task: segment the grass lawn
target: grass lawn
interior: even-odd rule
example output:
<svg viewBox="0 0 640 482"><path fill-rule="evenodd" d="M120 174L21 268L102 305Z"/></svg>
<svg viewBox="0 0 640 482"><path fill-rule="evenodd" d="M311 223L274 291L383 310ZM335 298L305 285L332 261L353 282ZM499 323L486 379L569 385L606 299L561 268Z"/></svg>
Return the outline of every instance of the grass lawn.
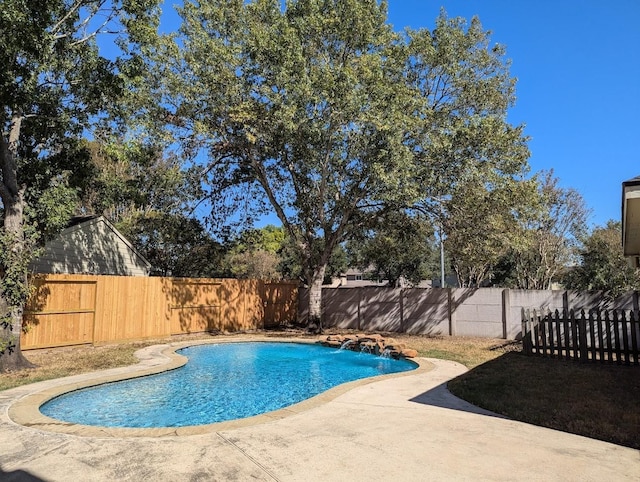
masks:
<svg viewBox="0 0 640 482"><path fill-rule="evenodd" d="M448 359L464 364L471 371L449 382L449 389L456 395L477 405L517 420L640 449L640 367L592 364L586 364L549 358L527 357L521 353L519 344L497 339L450 337L434 337L393 334L393 338L418 351L419 356ZM136 363L134 352L140 348L168 340L147 341L96 347L75 347L26 351L25 355L38 368L0 375L0 390L38 381ZM302 336L298 332L268 332L275 336ZM183 339L215 338L208 334Z"/></svg>

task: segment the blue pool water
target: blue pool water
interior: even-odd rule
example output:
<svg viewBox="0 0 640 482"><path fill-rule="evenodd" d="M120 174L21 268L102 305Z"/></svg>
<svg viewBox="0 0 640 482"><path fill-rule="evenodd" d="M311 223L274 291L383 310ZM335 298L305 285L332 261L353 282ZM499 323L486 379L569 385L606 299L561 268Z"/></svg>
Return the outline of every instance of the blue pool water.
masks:
<svg viewBox="0 0 640 482"><path fill-rule="evenodd" d="M53 418L79 424L115 427L177 427L206 424L247 417L279 409L307 399L342 383L373 376L411 370L417 367L416 363L306 344L249 342L193 346L177 351L189 359L186 365L178 369L156 375L110 383L65 394L46 403L40 409L43 414Z"/></svg>

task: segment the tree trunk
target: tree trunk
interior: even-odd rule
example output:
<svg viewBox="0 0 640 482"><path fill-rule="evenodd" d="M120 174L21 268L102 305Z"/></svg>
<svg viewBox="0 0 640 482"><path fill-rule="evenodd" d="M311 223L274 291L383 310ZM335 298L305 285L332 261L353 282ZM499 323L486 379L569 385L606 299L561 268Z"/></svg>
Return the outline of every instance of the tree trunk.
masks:
<svg viewBox="0 0 640 482"><path fill-rule="evenodd" d="M0 372L13 371L33 367L31 363L22 355L20 343L24 308L24 300L14 300L7 291L8 289L27 290L27 271L24 259L26 255L23 225L24 219L24 206L23 193L19 192L10 205L3 199L5 205L4 234L7 238L11 253L7 253L8 263L0 269L1 276L0 289Z"/></svg>
<svg viewBox="0 0 640 482"><path fill-rule="evenodd" d="M28 258L31 253L26 244L24 229L24 188L19 187L17 175L17 149L20 133L22 118L17 115L12 119L8 142L0 136L0 173L2 174L0 184L0 195L4 211L3 228L0 234L4 251L0 259L0 372L28 368L33 366L22 354L20 344L24 307L28 294Z"/></svg>
<svg viewBox="0 0 640 482"><path fill-rule="evenodd" d="M0 329L0 373L20 370L35 367L23 355L21 349L21 340L23 308L22 306L11 309L7 309L9 317ZM0 310L4 311L4 304L4 300L0 300Z"/></svg>
<svg viewBox="0 0 640 482"><path fill-rule="evenodd" d="M322 265L314 270L309 288L309 312L307 326L308 331L316 333L322 333L322 286L326 269L326 265Z"/></svg>

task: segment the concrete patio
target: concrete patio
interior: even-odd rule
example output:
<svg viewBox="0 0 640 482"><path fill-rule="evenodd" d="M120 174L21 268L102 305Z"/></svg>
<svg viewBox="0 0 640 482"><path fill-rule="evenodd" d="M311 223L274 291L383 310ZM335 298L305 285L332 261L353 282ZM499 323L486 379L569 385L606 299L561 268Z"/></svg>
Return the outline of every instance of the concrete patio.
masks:
<svg viewBox="0 0 640 482"><path fill-rule="evenodd" d="M103 436L75 435L19 425L9 417L10 406L39 392L71 381L80 382L96 375L80 375L69 379L43 382L0 392L0 480L89 481L115 480L194 481L345 481L519 480L640 481L640 451L506 419L477 408L451 395L446 389L446 382L467 370L462 365L449 361L422 359L423 368L409 375L387 378L338 391L292 408L238 423L219 424L198 434L124 437L106 431ZM144 351L141 366L110 370L110 374L166 365L169 361L160 348Z"/></svg>

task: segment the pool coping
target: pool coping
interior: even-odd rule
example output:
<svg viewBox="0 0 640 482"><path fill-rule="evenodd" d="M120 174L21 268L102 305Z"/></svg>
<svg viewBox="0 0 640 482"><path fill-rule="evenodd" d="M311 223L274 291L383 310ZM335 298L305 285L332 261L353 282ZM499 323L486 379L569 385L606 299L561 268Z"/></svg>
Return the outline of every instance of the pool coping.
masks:
<svg viewBox="0 0 640 482"><path fill-rule="evenodd" d="M47 401L65 393L101 384L140 377L164 372L178 368L186 364L187 358L175 352L185 347L207 344L253 342L268 342L317 344L318 340L307 339L252 336L248 337L220 340L197 340L155 345L138 350L135 354L140 360L138 364L120 368L68 377L44 382L47 387L28 393L10 404L7 411L8 418L18 425L50 432L87 437L158 437L198 435L256 425L282 419L309 410L326 403L355 388L372 383L391 378L414 375L432 370L434 366L426 360L410 359L419 366L411 371L376 376L344 383L296 404L273 411L245 418L202 425L178 427L144 428L123 428L80 425L51 418L42 414L39 409ZM10 391L28 388L28 385Z"/></svg>

